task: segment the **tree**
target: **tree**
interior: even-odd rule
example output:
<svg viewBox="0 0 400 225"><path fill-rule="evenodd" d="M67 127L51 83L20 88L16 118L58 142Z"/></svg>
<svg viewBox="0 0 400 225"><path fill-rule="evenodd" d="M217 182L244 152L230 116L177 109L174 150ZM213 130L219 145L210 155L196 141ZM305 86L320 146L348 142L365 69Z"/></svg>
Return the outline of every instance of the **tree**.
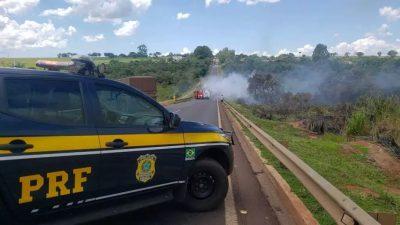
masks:
<svg viewBox="0 0 400 225"><path fill-rule="evenodd" d="M270 104L278 102L280 97L282 93L282 87L278 79L274 76L270 74L264 74L256 73L251 77L249 78L248 83L249 83L248 90L255 98L255 99L260 101L264 103L268 103Z"/></svg>
<svg viewBox="0 0 400 225"><path fill-rule="evenodd" d="M193 55L200 59L212 58L213 56L213 54L211 50L208 46L198 46L194 51Z"/></svg>
<svg viewBox="0 0 400 225"><path fill-rule="evenodd" d="M160 52L156 52L152 55L155 57L156 57L156 58L161 56L163 54Z"/></svg>
<svg viewBox="0 0 400 225"><path fill-rule="evenodd" d="M394 50L390 50L387 54L388 56L393 57L397 56L398 52Z"/></svg>
<svg viewBox="0 0 400 225"><path fill-rule="evenodd" d="M345 57L349 57L350 55L349 51L348 53L347 51L344 55Z"/></svg>
<svg viewBox="0 0 400 225"><path fill-rule="evenodd" d="M127 55L122 53L120 55L119 53L119 57L127 57Z"/></svg>
<svg viewBox="0 0 400 225"><path fill-rule="evenodd" d="M148 57L147 48L147 46L143 44L142 44L137 47L138 51L137 53L138 57Z"/></svg>
<svg viewBox="0 0 400 225"><path fill-rule="evenodd" d="M223 64L228 61L228 62L232 62L234 60L235 56L235 50L229 50L228 48L224 48L216 54L216 56L221 64Z"/></svg>
<svg viewBox="0 0 400 225"><path fill-rule="evenodd" d="M100 57L101 55L101 53L93 52L94 53L89 53L88 56L95 57Z"/></svg>
<svg viewBox="0 0 400 225"><path fill-rule="evenodd" d="M113 58L115 57L115 54L113 53L104 53L105 58L106 57Z"/></svg>
<svg viewBox="0 0 400 225"><path fill-rule="evenodd" d="M315 48L313 52L312 57L313 61L316 61L325 60L329 58L330 54L328 50L326 45L322 44L318 44Z"/></svg>
<svg viewBox="0 0 400 225"><path fill-rule="evenodd" d="M359 58L360 57L364 56L364 53L362 52L356 52L356 54Z"/></svg>
<svg viewBox="0 0 400 225"><path fill-rule="evenodd" d="M128 55L128 57L137 58L138 56L139 58L138 53L134 52L130 52Z"/></svg>
<svg viewBox="0 0 400 225"><path fill-rule="evenodd" d="M382 54L382 52L380 51L378 51L377 54L380 58Z"/></svg>

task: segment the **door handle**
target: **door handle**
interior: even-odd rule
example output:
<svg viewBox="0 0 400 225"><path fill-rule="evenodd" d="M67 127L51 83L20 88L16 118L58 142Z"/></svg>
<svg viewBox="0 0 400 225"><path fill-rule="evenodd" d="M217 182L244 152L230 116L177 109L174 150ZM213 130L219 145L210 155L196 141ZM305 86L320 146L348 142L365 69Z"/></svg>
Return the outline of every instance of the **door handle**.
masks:
<svg viewBox="0 0 400 225"><path fill-rule="evenodd" d="M27 144L25 141L21 140L14 140L7 144L0 145L0 151L9 151L13 153L21 153L28 149L30 149L34 147L32 144Z"/></svg>
<svg viewBox="0 0 400 225"><path fill-rule="evenodd" d="M111 142L107 142L106 145L107 147L116 148L123 148L124 146L128 145L128 143L123 141L124 140L119 139L115 139L115 140Z"/></svg>

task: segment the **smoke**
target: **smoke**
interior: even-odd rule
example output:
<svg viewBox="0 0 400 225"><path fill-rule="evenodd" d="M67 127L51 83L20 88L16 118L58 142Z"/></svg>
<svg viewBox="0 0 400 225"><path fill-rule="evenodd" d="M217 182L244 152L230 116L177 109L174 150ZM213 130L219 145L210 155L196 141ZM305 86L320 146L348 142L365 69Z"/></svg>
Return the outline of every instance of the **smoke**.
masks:
<svg viewBox="0 0 400 225"><path fill-rule="evenodd" d="M233 100L241 99L245 100L250 103L255 101L253 99L250 95L248 91L248 77L237 73L231 73L227 75L214 75L206 77L203 81L202 84L203 89L210 91L211 97L215 99L223 97L223 98Z"/></svg>
<svg viewBox="0 0 400 225"><path fill-rule="evenodd" d="M328 73L324 72L316 71L309 67L305 66L298 66L281 77L281 81L284 91L296 94L299 93L309 93L315 95L320 91L320 87L324 82L327 79Z"/></svg>
<svg viewBox="0 0 400 225"><path fill-rule="evenodd" d="M264 76L270 74L278 80L279 91L272 94L275 96L269 96L261 98L257 97L257 102L249 89L249 79L253 76L249 74L233 73L221 76L214 75L206 77L202 82L203 89L211 91L211 98L222 97L233 100L243 100L248 103L266 103L268 99L276 97L281 104L283 100L283 95L287 93L296 94L300 94L304 93L311 94L311 102L318 104L326 104L331 105L341 103L353 103L360 97L366 95L400 95L400 75L396 69L390 68L382 72L382 67L374 71L358 67L355 67L350 64L339 62L319 62L317 63L309 63L295 66L289 70L283 71L279 73L255 72ZM254 82L264 82L258 80Z"/></svg>
<svg viewBox="0 0 400 225"><path fill-rule="evenodd" d="M375 77L374 77L373 81L376 85L379 88L385 90L391 91L396 89L400 89L400 76L399 74L387 73L382 73Z"/></svg>

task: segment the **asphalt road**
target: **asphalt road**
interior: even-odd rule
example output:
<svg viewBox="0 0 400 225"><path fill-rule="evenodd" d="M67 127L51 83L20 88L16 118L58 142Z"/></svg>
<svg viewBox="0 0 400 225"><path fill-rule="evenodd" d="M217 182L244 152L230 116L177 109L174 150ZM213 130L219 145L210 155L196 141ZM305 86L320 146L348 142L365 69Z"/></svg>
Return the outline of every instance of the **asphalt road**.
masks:
<svg viewBox="0 0 400 225"><path fill-rule="evenodd" d="M211 212L197 213L186 212L176 204L170 202L136 211L128 214L113 217L94 223L97 225L160 225L221 225L225 224L230 225L242 224L245 225L261 225L278 224L277 220L272 210L260 189L256 179L244 154L238 144L234 145L235 156L234 171L230 178L231 185L224 205ZM219 120L217 102L214 100L195 100L168 106L169 110L180 115L183 120L187 120L213 124L218 126ZM224 112L221 111L220 116L224 130L232 130Z"/></svg>

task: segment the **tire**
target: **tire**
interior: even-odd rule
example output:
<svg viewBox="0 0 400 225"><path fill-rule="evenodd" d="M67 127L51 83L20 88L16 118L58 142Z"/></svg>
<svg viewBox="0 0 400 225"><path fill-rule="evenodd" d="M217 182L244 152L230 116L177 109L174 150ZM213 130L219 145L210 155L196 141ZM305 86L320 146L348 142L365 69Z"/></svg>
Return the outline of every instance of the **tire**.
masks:
<svg viewBox="0 0 400 225"><path fill-rule="evenodd" d="M229 184L226 172L220 164L214 160L210 159L201 159L203 160L196 161L190 171L188 177L188 182L185 197L183 201L183 204L187 210L192 211L200 212L213 210L223 203L227 193Z"/></svg>

